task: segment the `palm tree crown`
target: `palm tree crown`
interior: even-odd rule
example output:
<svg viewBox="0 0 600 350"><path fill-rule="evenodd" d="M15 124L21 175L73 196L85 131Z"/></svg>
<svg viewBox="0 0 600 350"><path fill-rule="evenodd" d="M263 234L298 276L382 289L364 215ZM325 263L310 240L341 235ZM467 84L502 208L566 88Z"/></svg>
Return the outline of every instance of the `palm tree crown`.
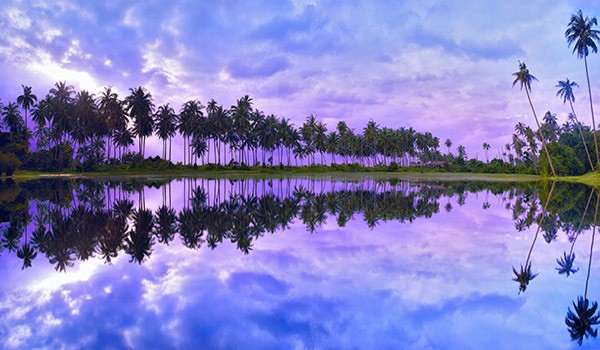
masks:
<svg viewBox="0 0 600 350"><path fill-rule="evenodd" d="M572 15L565 34L569 46L573 45L573 53L576 53L578 58L582 58L588 56L590 49L593 53L597 53L598 49L596 43L596 41L600 40L599 36L600 32L592 27L597 25L597 19L594 17L590 18L584 15L580 9L577 13Z"/></svg>
<svg viewBox="0 0 600 350"><path fill-rule="evenodd" d="M513 82L513 87L518 83L520 83L520 87L522 90L525 86L526 91L531 91L531 82L535 80L536 82L538 79L530 73L529 70L524 62L519 62L519 71L512 74L515 76L515 80Z"/></svg>
<svg viewBox="0 0 600 350"><path fill-rule="evenodd" d="M566 103L567 101L574 102L575 100L574 94L573 91L573 87L580 87L577 83L566 78L565 81L559 81L557 85L555 87L559 88L559 89L556 94L556 96L563 98L563 103Z"/></svg>

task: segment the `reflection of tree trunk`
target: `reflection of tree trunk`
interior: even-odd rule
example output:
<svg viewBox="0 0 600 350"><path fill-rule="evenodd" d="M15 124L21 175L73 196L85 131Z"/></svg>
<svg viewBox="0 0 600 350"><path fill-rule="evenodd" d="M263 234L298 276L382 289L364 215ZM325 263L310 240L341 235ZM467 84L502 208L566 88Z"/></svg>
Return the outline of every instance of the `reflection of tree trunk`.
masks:
<svg viewBox="0 0 600 350"><path fill-rule="evenodd" d="M580 233L581 227L583 223L583 221L585 217L591 201L592 197L594 193L594 191L593 189L590 193L585 209L579 224L578 227L577 231L578 231L573 241L570 249L569 256L571 256L576 241Z"/></svg>
<svg viewBox="0 0 600 350"><path fill-rule="evenodd" d="M528 254L525 264L526 269L529 264L530 259L532 252L534 246L541 228L542 221L544 220L548 205L555 187L555 181L553 181L548 197L544 206L543 209L539 223L535 234L534 239L530 248Z"/></svg>
<svg viewBox="0 0 600 350"><path fill-rule="evenodd" d="M598 209L598 208L600 201L600 196L597 196L594 219L594 223L592 236L592 240L590 248L590 254L587 273L586 282L584 293L584 301L587 301L587 293L589 280L592 261L592 257L596 228Z"/></svg>

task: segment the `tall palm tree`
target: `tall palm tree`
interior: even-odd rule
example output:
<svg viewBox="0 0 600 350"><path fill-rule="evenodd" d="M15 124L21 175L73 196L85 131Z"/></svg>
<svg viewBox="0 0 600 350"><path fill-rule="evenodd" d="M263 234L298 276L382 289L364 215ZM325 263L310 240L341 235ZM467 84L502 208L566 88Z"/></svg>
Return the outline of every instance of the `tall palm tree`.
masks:
<svg viewBox="0 0 600 350"><path fill-rule="evenodd" d="M143 87L140 86L136 88L130 88L131 93L125 100L128 111L134 123L133 134L138 137L139 154L144 158L145 142L146 137L151 136L153 132L153 126L152 112L154 105L152 95L148 92L145 91Z"/></svg>
<svg viewBox="0 0 600 350"><path fill-rule="evenodd" d="M538 79L529 72L524 62L519 62L519 71L512 74L515 76L515 80L513 82L513 86L520 82L521 91L524 88L537 125L539 134L553 175L555 177L556 175L550 155L547 148L546 142L541 129L539 121L530 97L531 82Z"/></svg>
<svg viewBox="0 0 600 350"><path fill-rule="evenodd" d="M447 138L444 143L444 144L447 148L448 150L448 154L450 154L450 148L451 148L453 144L451 139L449 138Z"/></svg>
<svg viewBox="0 0 600 350"><path fill-rule="evenodd" d="M600 163L600 155L598 149L598 144L597 140L592 95L587 62L587 57L590 52L597 53L598 50L596 42L600 40L600 32L599 30L592 28L598 24L595 17L590 18L584 15L580 9L576 14L572 14L565 35L569 46L573 45L573 53L575 53L579 59L583 58L585 67L588 89L593 131L596 156L596 164Z"/></svg>
<svg viewBox="0 0 600 350"><path fill-rule="evenodd" d="M169 162L171 159L171 154L170 143L173 136L175 135L176 129L177 116L172 108L167 104L160 106L155 116L156 134L163 142L163 159L167 159L167 138L169 141Z"/></svg>
<svg viewBox="0 0 600 350"><path fill-rule="evenodd" d="M248 132L251 129L250 118L252 111L252 98L246 95L239 99L238 98L236 105L231 106L232 127L234 131L237 135L240 143L241 157L240 162L245 164L244 153L245 147L247 146Z"/></svg>
<svg viewBox="0 0 600 350"><path fill-rule="evenodd" d="M17 97L17 104L22 107L25 113L25 126L27 129L28 112L35 104L37 101L37 97L36 95L32 93L31 87L29 86L22 85L23 90L23 94Z"/></svg>
<svg viewBox="0 0 600 350"><path fill-rule="evenodd" d="M571 81L567 78L563 81L558 81L558 83L555 87L559 88L556 95L563 98L563 104L569 101L572 113L573 118L578 129L585 149L586 154L592 170L594 169L594 166L590 156L584 136L582 130L581 125L577 119L573 104L575 100L575 97L573 91L573 87L580 87L575 81Z"/></svg>
<svg viewBox="0 0 600 350"><path fill-rule="evenodd" d="M372 166L376 165L377 159L376 153L377 145L377 136L380 130L378 125L375 121L371 119L363 130L364 139L370 147L370 151L372 156L374 157Z"/></svg>
<svg viewBox="0 0 600 350"><path fill-rule="evenodd" d="M10 137L13 142L18 141L21 131L23 127L23 121L16 103L12 102L2 108L3 122L5 126L10 132Z"/></svg>
<svg viewBox="0 0 600 350"><path fill-rule="evenodd" d="M98 99L99 112L102 117L108 124L107 147L107 157L110 157L111 146L116 133L121 132L127 127L129 120L122 101L118 99L118 94L112 91L112 87L107 87L100 95ZM116 148L115 146L113 157L116 157Z"/></svg>
<svg viewBox="0 0 600 350"><path fill-rule="evenodd" d="M482 146L483 150L484 149L486 157L486 162L489 162L488 153L488 152L490 148L491 147L489 143L484 142Z"/></svg>

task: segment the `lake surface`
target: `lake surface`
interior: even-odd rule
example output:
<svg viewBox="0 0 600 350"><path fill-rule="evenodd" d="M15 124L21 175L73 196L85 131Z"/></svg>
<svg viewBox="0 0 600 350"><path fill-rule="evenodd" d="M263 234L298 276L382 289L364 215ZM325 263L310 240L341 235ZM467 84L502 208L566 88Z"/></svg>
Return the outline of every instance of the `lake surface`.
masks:
<svg viewBox="0 0 600 350"><path fill-rule="evenodd" d="M64 180L39 180L18 184L6 181L0 184L0 348L156 348L307 349L319 348L396 349L555 349L600 347L600 342L593 336L594 324L586 333L572 325L577 340L572 340L565 319L580 295L592 301L600 300L600 265L592 258L597 195L587 187L567 184L449 183L405 182L367 178L362 181L335 181L328 179L165 179L118 181Z"/></svg>

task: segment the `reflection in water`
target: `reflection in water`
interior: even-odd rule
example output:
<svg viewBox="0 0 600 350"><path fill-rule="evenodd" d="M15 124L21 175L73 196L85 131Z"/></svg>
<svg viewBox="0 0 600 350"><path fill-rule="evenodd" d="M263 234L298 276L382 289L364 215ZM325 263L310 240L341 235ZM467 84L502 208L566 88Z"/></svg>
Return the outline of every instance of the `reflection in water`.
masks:
<svg viewBox="0 0 600 350"><path fill-rule="evenodd" d="M120 256L141 265L153 259L152 255L159 246L182 245L193 251L201 249L216 249L220 246L232 244L243 254L250 254L260 238L269 233L278 235L297 224L302 224L308 235L317 232L319 228L344 227L361 220L371 230L386 222L413 223L419 219L442 215L467 205L467 199L481 194L485 196L478 210L493 211L500 206L512 219L515 234L536 227L524 264L513 270L520 294L530 287L529 295L539 289L540 277L530 286L532 280L544 272L540 257L542 240L549 244L561 243L560 231L564 233L570 248L552 254L552 265L557 254L558 267L550 269L568 277L580 270L575 265L575 244L585 239L585 232L591 231L590 251L584 293L569 307L565 320L571 339L582 345L584 338L596 337L600 317L597 313L597 302L588 300L588 289L594 245L598 198L594 213L589 209L594 192L582 186L552 183L530 185L470 183L412 183L393 180L340 181L296 179L197 179L134 180L129 182L77 180L41 180L16 184L7 180L0 184L0 251L4 254L18 257L22 270L42 263L39 258L47 260L57 271L71 272L77 261L98 260L109 266ZM289 286L260 275L238 275L259 280L272 290L288 290ZM158 200L147 202L147 193L161 192ZM414 272L416 277L428 276L428 272L417 267ZM535 244L536 271L531 271ZM345 237L340 236L340 249L351 249L343 246ZM558 317L563 328L564 309Z"/></svg>
<svg viewBox="0 0 600 350"><path fill-rule="evenodd" d="M597 335L597 329L591 327L600 324L600 315L595 315L599 304L595 301L590 302L587 298L587 293L592 261L594 241L595 237L598 209L600 201L600 196L597 195L595 210L594 222L587 273L584 292L583 296L579 296L577 299L577 303L573 302L574 312L569 308L565 321L569 331L572 340L577 341L579 345L582 345L583 339L591 336L595 338Z"/></svg>
<svg viewBox="0 0 600 350"><path fill-rule="evenodd" d="M531 272L531 263L530 258L541 228L543 223L546 216L548 205L552 196L556 184L557 183L553 182L549 193L543 208L539 223L533 240L531 245L526 259L525 266L521 265L520 272L517 272L514 266L512 269L515 276L513 280L519 283L519 293L525 292L528 285L530 281L534 279L538 275ZM556 232L554 225L544 227L546 228L545 232ZM552 239L550 240L546 240L547 243L551 243Z"/></svg>
<svg viewBox="0 0 600 350"><path fill-rule="evenodd" d="M41 253L60 271L65 271L76 260L84 261L97 255L109 264L122 252L129 255L131 262L142 263L151 256L154 243L168 245L178 235L185 246L191 249L198 249L205 245L212 250L225 241L235 244L239 250L247 254L251 251L255 241L265 233L284 231L294 219L299 219L311 233L324 224L328 217L334 217L337 226L344 227L348 221L360 216L371 230L383 221L411 222L420 217L428 218L439 212L441 202L446 198L445 212L452 211L451 199L455 197L456 205L463 206L470 192L486 191L483 210L491 206L487 198L489 193L502 194L506 209L512 210L516 230L522 231L539 221L536 232L525 262L518 272L512 267L521 291L525 291L529 282L538 275L531 272L531 255L539 233L543 231L548 243L554 241L559 227L569 234L573 243L569 255L565 255L559 263L563 273L574 273L572 248L580 232L591 224L586 216L589 200L575 230L572 220L579 210L576 201L566 214L561 206L548 208L555 186L553 182L540 214L539 209L539 198L534 187L517 188L512 184L457 183L441 184L408 183L395 180L327 183L323 180L279 179L258 180L242 179L179 179L177 185L184 192L183 207L177 209L171 206L172 181L166 179L149 181L137 180L126 182L44 180L27 182L19 186L7 181L0 187L3 198L0 219L5 222L2 226L2 248L16 253L23 262L23 268L31 267L34 259ZM154 211L145 207L145 190L159 187L162 192L162 204ZM575 199L580 197L579 191L568 196ZM571 191L572 187L563 187L562 192ZM28 231L31 225L33 230L30 238ZM542 186L540 196L544 195Z"/></svg>

